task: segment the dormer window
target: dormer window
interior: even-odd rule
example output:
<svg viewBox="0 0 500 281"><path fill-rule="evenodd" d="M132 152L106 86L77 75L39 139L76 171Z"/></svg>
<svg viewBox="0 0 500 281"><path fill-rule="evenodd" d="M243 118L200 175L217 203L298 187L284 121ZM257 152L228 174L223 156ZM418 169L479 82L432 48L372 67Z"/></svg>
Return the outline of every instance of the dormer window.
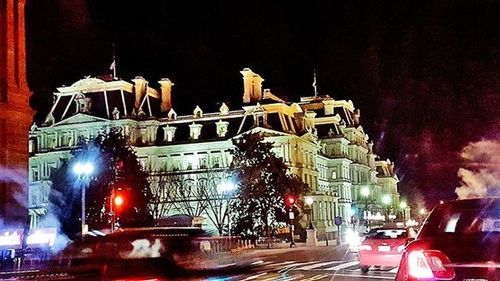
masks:
<svg viewBox="0 0 500 281"><path fill-rule="evenodd" d="M172 109L174 108L170 109L169 113L168 114L168 118L171 120L175 120L177 117L177 113Z"/></svg>
<svg viewBox="0 0 500 281"><path fill-rule="evenodd" d="M201 132L202 126L204 125L198 124L197 124L193 122L193 124L189 125L190 131L190 139L195 140L199 139Z"/></svg>
<svg viewBox="0 0 500 281"><path fill-rule="evenodd" d="M164 133L164 142L172 142L174 139L175 135L176 127L171 126L167 125L168 126L163 127Z"/></svg>
<svg viewBox="0 0 500 281"><path fill-rule="evenodd" d="M315 129L315 119L316 113L313 111L307 111L305 114L305 120L306 130L310 132L313 132Z"/></svg>
<svg viewBox="0 0 500 281"><path fill-rule="evenodd" d="M324 114L328 116L329 115L333 115L334 113L334 105L335 101L331 99L329 100L323 100L322 102L324 105Z"/></svg>
<svg viewBox="0 0 500 281"><path fill-rule="evenodd" d="M227 134L228 130L228 126L229 122L220 120L216 123L216 128L218 137L225 137Z"/></svg>
<svg viewBox="0 0 500 281"><path fill-rule="evenodd" d="M201 118L203 116L203 112L199 106L196 106L196 107L193 112L194 117L197 118Z"/></svg>
<svg viewBox="0 0 500 281"><path fill-rule="evenodd" d="M267 113L264 109L260 104L258 102L252 113L254 118L254 126L256 127L263 126L261 127L266 127L268 126L267 121Z"/></svg>
<svg viewBox="0 0 500 281"><path fill-rule="evenodd" d="M224 103L223 103L219 110L220 110L220 115L228 115L229 111L229 110L228 106Z"/></svg>
<svg viewBox="0 0 500 281"><path fill-rule="evenodd" d="M84 97L86 96L82 93L78 93L75 97L74 99L76 104L76 113L88 113L90 110L91 105L91 101L90 98Z"/></svg>

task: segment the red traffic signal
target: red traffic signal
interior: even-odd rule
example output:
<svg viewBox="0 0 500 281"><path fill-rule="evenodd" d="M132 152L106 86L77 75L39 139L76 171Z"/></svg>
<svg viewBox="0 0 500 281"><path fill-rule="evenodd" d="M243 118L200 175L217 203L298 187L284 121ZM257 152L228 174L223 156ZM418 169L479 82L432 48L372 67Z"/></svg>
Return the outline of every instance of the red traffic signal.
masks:
<svg viewBox="0 0 500 281"><path fill-rule="evenodd" d="M290 206L294 205L296 202L296 197L292 195L290 195L286 197L285 203Z"/></svg>
<svg viewBox="0 0 500 281"><path fill-rule="evenodd" d="M124 200L122 196L120 195L118 195L114 197L114 205L117 207L121 206L123 204Z"/></svg>
<svg viewBox="0 0 500 281"><path fill-rule="evenodd" d="M118 188L119 189L114 189L112 192L112 200L113 208L115 211L116 212L120 212L124 209L127 199L126 192L124 189Z"/></svg>

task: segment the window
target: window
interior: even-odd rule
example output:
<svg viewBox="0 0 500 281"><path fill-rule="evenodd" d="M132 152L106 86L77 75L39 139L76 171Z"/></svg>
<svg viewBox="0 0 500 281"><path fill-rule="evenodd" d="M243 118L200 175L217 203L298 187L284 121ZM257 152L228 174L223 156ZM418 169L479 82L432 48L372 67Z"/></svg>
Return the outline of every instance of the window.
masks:
<svg viewBox="0 0 500 281"><path fill-rule="evenodd" d="M212 167L215 168L219 168L220 166L220 156L214 156L212 159Z"/></svg>
<svg viewBox="0 0 500 281"><path fill-rule="evenodd" d="M337 179L337 170L335 167L334 170L332 172L332 179Z"/></svg>
<svg viewBox="0 0 500 281"><path fill-rule="evenodd" d="M39 179L39 175L38 168L36 167L32 168L31 169L31 175L32 181L38 181Z"/></svg>

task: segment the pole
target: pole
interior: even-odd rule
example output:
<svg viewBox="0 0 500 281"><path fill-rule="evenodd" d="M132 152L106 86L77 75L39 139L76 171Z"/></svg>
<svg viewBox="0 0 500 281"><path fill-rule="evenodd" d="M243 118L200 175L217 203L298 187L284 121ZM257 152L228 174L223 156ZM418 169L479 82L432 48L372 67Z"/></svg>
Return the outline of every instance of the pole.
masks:
<svg viewBox="0 0 500 281"><path fill-rule="evenodd" d="M84 182L82 186L81 207L81 234L83 239L83 237L85 232L86 220L86 214L85 201L86 186L86 182Z"/></svg>
<svg viewBox="0 0 500 281"><path fill-rule="evenodd" d="M111 232L114 232L115 220L115 216L113 208L114 200L114 196L115 196L114 192L114 188L113 187L111 191L110 202L110 221L111 223L110 228Z"/></svg>
<svg viewBox="0 0 500 281"><path fill-rule="evenodd" d="M291 239L290 248L295 247L294 236L294 230L293 217L294 219L293 209L294 208L290 207L290 214L289 212L290 218L290 229Z"/></svg>
<svg viewBox="0 0 500 281"><path fill-rule="evenodd" d="M232 236L231 219L231 211L230 202L230 198L228 195L227 201L228 219L228 223L229 241L229 250L233 249L232 248Z"/></svg>

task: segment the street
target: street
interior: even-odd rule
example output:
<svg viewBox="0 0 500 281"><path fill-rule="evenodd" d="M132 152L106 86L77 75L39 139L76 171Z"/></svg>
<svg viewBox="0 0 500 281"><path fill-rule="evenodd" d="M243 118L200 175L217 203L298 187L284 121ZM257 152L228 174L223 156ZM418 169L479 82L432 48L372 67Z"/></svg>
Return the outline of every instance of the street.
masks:
<svg viewBox="0 0 500 281"><path fill-rule="evenodd" d="M364 275L361 271L356 253L349 252L346 246L319 246L317 247L281 248L277 249L257 249L242 252L236 255L245 258L251 258L257 260L258 266L249 272L247 271L232 271L217 275L185 277L176 280L243 280L268 281L277 280L281 281L294 280L361 280L365 281L370 280L393 280L397 269L372 269ZM94 280L95 276L75 276L68 272L60 273L49 272L34 270L14 273L13 275L6 272L0 274L0 280ZM155 275L151 280L164 280L165 277L170 279L168 275L159 277Z"/></svg>
<svg viewBox="0 0 500 281"><path fill-rule="evenodd" d="M270 252L268 253L264 250L259 250L255 252L262 252L263 265L258 271L251 275L240 276L235 279L226 279L229 280L279 280L283 281L288 280L382 280L394 280L397 268L376 270L372 268L367 274L362 273L361 271L356 253L349 252L346 246L337 247L335 246L322 246L324 247L306 248L299 248L287 250L266 250Z"/></svg>

